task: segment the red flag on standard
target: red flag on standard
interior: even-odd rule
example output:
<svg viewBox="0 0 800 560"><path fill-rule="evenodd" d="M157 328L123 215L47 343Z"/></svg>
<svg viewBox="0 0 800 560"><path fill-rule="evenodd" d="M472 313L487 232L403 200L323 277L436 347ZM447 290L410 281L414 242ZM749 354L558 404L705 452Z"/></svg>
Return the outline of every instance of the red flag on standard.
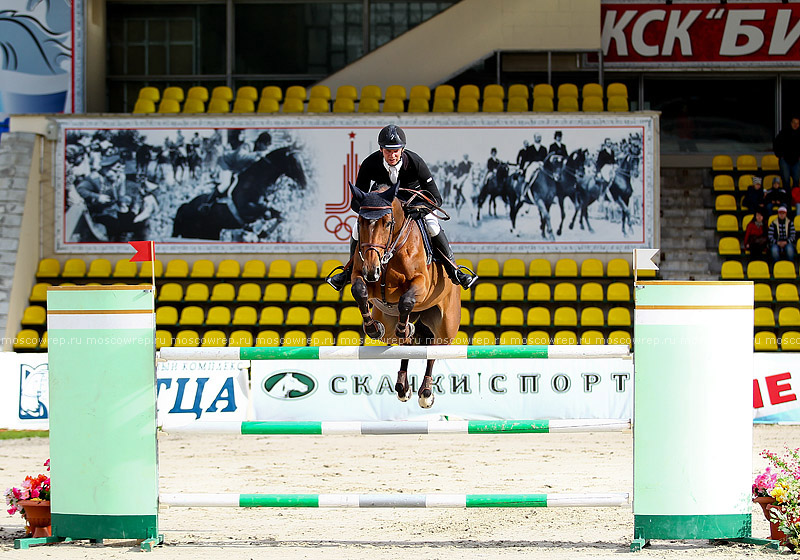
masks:
<svg viewBox="0 0 800 560"><path fill-rule="evenodd" d="M146 262L154 260L153 249L154 241L133 241L128 243L136 250L136 254L131 258L129 262Z"/></svg>

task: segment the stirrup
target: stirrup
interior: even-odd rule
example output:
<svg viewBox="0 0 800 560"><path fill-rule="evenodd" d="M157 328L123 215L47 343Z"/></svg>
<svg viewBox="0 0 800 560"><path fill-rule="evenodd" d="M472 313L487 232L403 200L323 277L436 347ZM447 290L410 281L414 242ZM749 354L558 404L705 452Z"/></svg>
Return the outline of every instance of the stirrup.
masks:
<svg viewBox="0 0 800 560"><path fill-rule="evenodd" d="M338 274L337 271L342 271L339 273L343 273L347 270L343 265L339 265L332 269L325 278L325 282L331 286L331 287L337 291L342 291L347 283L347 281L344 282L341 287L337 287L333 282L332 277Z"/></svg>
<svg viewBox="0 0 800 560"><path fill-rule="evenodd" d="M460 272L471 277L470 281L467 286L463 286L460 282L458 282L464 290L472 288L479 278L477 274L468 267L464 265L460 265L456 267L456 272Z"/></svg>

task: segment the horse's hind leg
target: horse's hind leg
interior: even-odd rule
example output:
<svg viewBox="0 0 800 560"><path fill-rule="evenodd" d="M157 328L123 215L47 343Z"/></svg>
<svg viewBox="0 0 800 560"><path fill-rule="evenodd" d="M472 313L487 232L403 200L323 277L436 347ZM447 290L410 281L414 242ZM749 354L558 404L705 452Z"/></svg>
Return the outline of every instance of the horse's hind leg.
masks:
<svg viewBox="0 0 800 560"><path fill-rule="evenodd" d="M398 398L401 402L405 402L409 400L411 393L411 389L408 380L407 372L409 360L407 359L402 359L395 386L395 390Z"/></svg>
<svg viewBox="0 0 800 560"><path fill-rule="evenodd" d="M424 376L418 392L419 401L418 401L421 408L430 408L433 406L435 398L433 392L432 371L435 360L429 359L427 362L425 374Z"/></svg>

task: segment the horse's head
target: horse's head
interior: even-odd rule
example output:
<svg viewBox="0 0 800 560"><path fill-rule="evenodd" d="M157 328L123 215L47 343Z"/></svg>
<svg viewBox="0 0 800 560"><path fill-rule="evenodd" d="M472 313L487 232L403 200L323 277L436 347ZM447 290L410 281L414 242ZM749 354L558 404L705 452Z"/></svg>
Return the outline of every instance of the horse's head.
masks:
<svg viewBox="0 0 800 560"><path fill-rule="evenodd" d="M359 254L362 260L362 276L366 282L375 282L379 280L382 274L382 267L386 265L385 257L389 246L395 234L403 219L403 214L399 199L396 199L397 185L393 187L382 186L368 193L364 192L350 184L353 197L359 208L359 214L357 223L359 239Z"/></svg>
<svg viewBox="0 0 800 560"><path fill-rule="evenodd" d="M564 156L554 153L550 153L542 166L555 181L560 181L563 170L565 165L566 159Z"/></svg>

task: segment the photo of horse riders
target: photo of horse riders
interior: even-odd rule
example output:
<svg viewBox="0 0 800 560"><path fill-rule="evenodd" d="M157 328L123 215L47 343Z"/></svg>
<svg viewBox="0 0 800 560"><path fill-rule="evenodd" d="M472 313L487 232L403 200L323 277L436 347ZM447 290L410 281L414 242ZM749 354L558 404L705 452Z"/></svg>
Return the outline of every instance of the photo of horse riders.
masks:
<svg viewBox="0 0 800 560"><path fill-rule="evenodd" d="M64 234L66 241L77 243L113 243L151 239L176 242L198 240L252 243L292 239L298 212L303 213L303 197L294 197L294 193L304 192L308 184L306 172L294 140L288 132L237 128L196 130L70 130L66 137L65 211Z"/></svg>

